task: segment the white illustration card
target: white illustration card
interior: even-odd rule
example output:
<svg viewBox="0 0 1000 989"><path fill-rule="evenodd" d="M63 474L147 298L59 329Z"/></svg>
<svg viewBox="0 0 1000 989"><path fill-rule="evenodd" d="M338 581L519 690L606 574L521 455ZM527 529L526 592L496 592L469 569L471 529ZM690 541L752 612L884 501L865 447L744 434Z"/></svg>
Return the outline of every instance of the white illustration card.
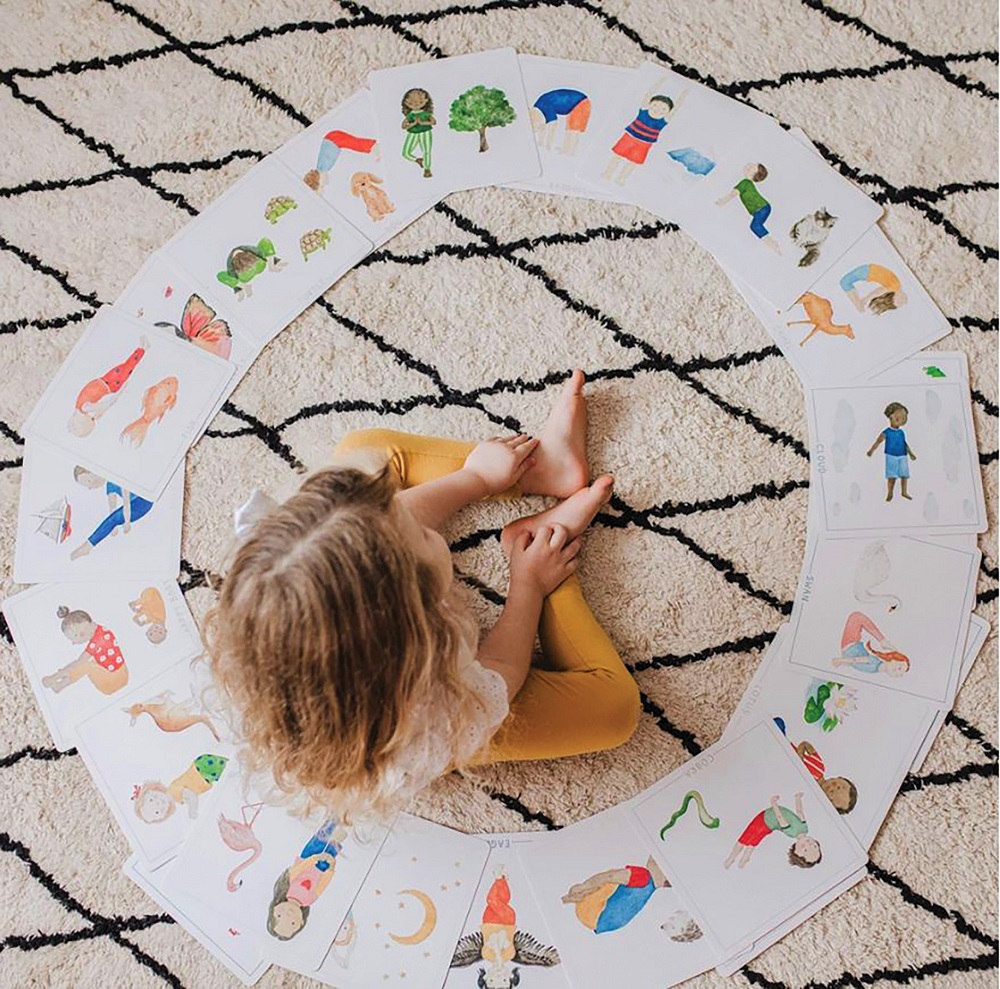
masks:
<svg viewBox="0 0 1000 989"><path fill-rule="evenodd" d="M450 192L531 178L540 175L539 160L516 52L509 47L374 71L368 77L387 180L403 199L440 198Z"/></svg>
<svg viewBox="0 0 1000 989"><path fill-rule="evenodd" d="M752 290L735 278L735 285L806 385L843 384L870 378L952 332L949 322L877 225L868 231L785 312L779 313Z"/></svg>
<svg viewBox="0 0 1000 989"><path fill-rule="evenodd" d="M796 914L802 920L821 905L822 897L865 865L866 853L773 722L757 724L735 740L714 745L651 788L645 798L635 804L633 812L645 835L658 849L669 878L721 959L746 951Z"/></svg>
<svg viewBox="0 0 1000 989"><path fill-rule="evenodd" d="M622 87L629 83L634 71L617 66L524 54L518 57L542 171L538 177L507 183L510 188L608 201L628 201L619 188L603 191L576 176L579 165L595 156L602 131L617 122L614 112L619 100Z"/></svg>
<svg viewBox="0 0 1000 989"><path fill-rule="evenodd" d="M638 989L664 989L713 968L717 957L675 890L670 887L659 855L653 856L651 843L637 830L628 812L618 806L519 848L520 861L534 891L540 911L549 924L570 984L576 989L598 989L618 985Z"/></svg>
<svg viewBox="0 0 1000 989"><path fill-rule="evenodd" d="M815 537L808 543L790 628L790 661L795 667L813 670L825 677L870 684L949 705L955 692L968 629L981 553L905 537L834 539Z"/></svg>
<svg viewBox="0 0 1000 989"><path fill-rule="evenodd" d="M451 969L443 989L477 989L481 980L488 986L510 987L518 985L526 989L571 989L565 973L558 947L553 941L548 925L536 901L518 852L537 839L536 833L521 833L480 835L490 846L489 857L462 932L451 959Z"/></svg>
<svg viewBox="0 0 1000 989"><path fill-rule="evenodd" d="M239 773L232 773L223 781L213 802L211 815L201 816L171 868L164 884L167 894L198 899L237 929L259 940L267 959L297 971L313 973L319 968L384 842L387 831L380 827L347 828L334 817L301 818L249 791Z"/></svg>
<svg viewBox="0 0 1000 989"><path fill-rule="evenodd" d="M244 327L262 347L371 250L372 243L277 158L271 155L245 175L165 245L161 251L188 274L201 289L202 298L231 325Z"/></svg>
<svg viewBox="0 0 1000 989"><path fill-rule="evenodd" d="M25 436L38 437L54 445L77 463L151 501L160 497L192 442L196 439L234 373L231 364L115 308L103 307L93 318L36 405L23 428Z"/></svg>
<svg viewBox="0 0 1000 989"><path fill-rule="evenodd" d="M179 467L157 500L146 499L118 483L80 465L62 451L35 437L25 443L14 567L14 581L27 584L60 581L87 581L97 579L142 577L176 579L179 573L184 489L184 464Z"/></svg>
<svg viewBox="0 0 1000 989"><path fill-rule="evenodd" d="M903 693L886 693L871 685L837 680L833 674L828 680L789 665L790 637L785 626L766 652L721 740L727 743L762 721L773 720L838 813L866 849L871 845L925 736L939 710L935 704Z"/></svg>
<svg viewBox="0 0 1000 989"><path fill-rule="evenodd" d="M614 94L594 125L585 156L577 157L576 179L592 186L606 197L635 203L666 219L675 219L686 199L708 202L705 191L709 178L724 165L728 149L739 134L759 128L768 134L777 129L774 119L652 62L647 62L616 81Z"/></svg>
<svg viewBox="0 0 1000 989"><path fill-rule="evenodd" d="M175 581L139 579L41 584L5 600L2 610L55 745L62 752L76 745L76 725L107 706L116 707L128 688L140 687L179 661L196 657L203 648L198 628Z"/></svg>
<svg viewBox="0 0 1000 989"><path fill-rule="evenodd" d="M169 896L160 888L166 870L153 872L144 867L137 856L133 855L124 864L122 872L137 885L222 964L246 986L254 985L269 967L257 940L230 926L219 914L193 898L181 899Z"/></svg>
<svg viewBox="0 0 1000 989"><path fill-rule="evenodd" d="M813 388L805 393L811 444L811 513L820 528L834 536L857 536L876 533L943 535L986 531L987 520L965 357L936 351L913 356L865 383L851 386Z"/></svg>
<svg viewBox="0 0 1000 989"><path fill-rule="evenodd" d="M377 247L381 245L440 200L440 194L425 190L421 199L406 198L388 176L371 96L367 89L362 89L326 113L311 126L297 135L272 155L289 168L305 186L321 196Z"/></svg>
<svg viewBox="0 0 1000 989"><path fill-rule="evenodd" d="M446 979L454 947L460 935L489 853L489 845L479 837L466 835L407 814L399 815L351 909L338 931L320 971L307 974L339 989L368 989L372 986L441 986Z"/></svg>
<svg viewBox="0 0 1000 989"><path fill-rule="evenodd" d="M213 790L225 774L235 752L228 726L223 718L206 665L184 660L142 685L129 690L77 727L78 748L94 781L143 865L153 871L175 856L200 817L211 816Z"/></svg>

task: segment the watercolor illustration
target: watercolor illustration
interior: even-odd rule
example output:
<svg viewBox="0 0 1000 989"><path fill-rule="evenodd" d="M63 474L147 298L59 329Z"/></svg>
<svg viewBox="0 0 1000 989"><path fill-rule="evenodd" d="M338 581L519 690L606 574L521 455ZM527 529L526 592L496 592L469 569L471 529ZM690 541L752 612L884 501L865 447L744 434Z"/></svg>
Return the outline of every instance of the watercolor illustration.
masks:
<svg viewBox="0 0 1000 989"><path fill-rule="evenodd" d="M433 135L433 128L436 122L432 97L427 90L420 88L410 88L404 94L401 101L401 110L403 117L401 126L405 133L401 151L404 160L412 162L422 169L423 178L431 178Z"/></svg>
<svg viewBox="0 0 1000 989"><path fill-rule="evenodd" d="M159 730L168 733L177 733L199 724L203 725L211 734L216 741L220 741L220 735L208 714L198 702L192 688L190 697L179 701L175 700L173 692L169 690L162 692L146 701L133 703L122 711L130 716L130 726L134 726L141 715L148 714Z"/></svg>
<svg viewBox="0 0 1000 989"><path fill-rule="evenodd" d="M696 149L689 147L674 149L667 149L666 154L669 159L679 164L690 174L697 177L704 177L711 173L717 165L712 158Z"/></svg>
<svg viewBox="0 0 1000 989"><path fill-rule="evenodd" d="M44 536L57 544L62 544L72 533L71 519L72 515L72 508L67 498L62 497L30 516L38 521L35 527L35 532Z"/></svg>
<svg viewBox="0 0 1000 989"><path fill-rule="evenodd" d="M885 407L883 414L889 421L889 426L882 430L866 453L869 458L884 442L885 448L885 476L887 484L886 502L892 502L896 480L900 480L900 493L903 499L912 500L912 496L908 492L908 483L910 476L909 462L918 459L907 442L904 427L908 420L908 408L895 400Z"/></svg>
<svg viewBox="0 0 1000 989"><path fill-rule="evenodd" d="M806 740L796 743L791 743L793 749L813 778L818 784L839 814L844 815L850 813L856 805L859 794L854 783L845 777L827 777L825 762L815 747ZM774 722L787 738L787 725L782 717L774 717Z"/></svg>
<svg viewBox="0 0 1000 989"><path fill-rule="evenodd" d="M169 375L156 384L147 388L143 396L141 413L138 418L124 427L120 434L120 441L137 448L142 445L151 426L161 421L166 413L176 406L179 385L178 378Z"/></svg>
<svg viewBox="0 0 1000 989"><path fill-rule="evenodd" d="M287 264L281 260L272 241L267 238L261 238L256 245L241 245L232 249L227 256L225 269L217 273L217 280L222 284L232 289L240 301L252 297L252 281L265 271L280 272Z"/></svg>
<svg viewBox="0 0 1000 989"><path fill-rule="evenodd" d="M389 937L398 944L406 946L413 946L421 943L431 936L436 928L438 915L436 904L428 894L418 889L410 888L399 891L398 896L411 896L418 901L423 910L423 920L415 932L408 934L389 933ZM403 902L398 905L402 908Z"/></svg>
<svg viewBox="0 0 1000 989"><path fill-rule="evenodd" d="M351 195L356 198L360 198L370 219L375 222L379 222L395 211L396 207L382 187L382 178L370 172L355 172L351 177L349 186Z"/></svg>
<svg viewBox="0 0 1000 989"><path fill-rule="evenodd" d="M905 654L895 649L871 619L861 612L852 612L846 620L841 640L841 656L831 660L834 667L848 666L858 672L873 674L884 673L893 678L899 678L910 670L910 660ZM872 643L878 643L878 648Z"/></svg>
<svg viewBox="0 0 1000 989"><path fill-rule="evenodd" d="M132 800L136 816L145 823L151 824L162 823L171 817L179 805L183 804L187 807L190 818L195 819L197 815L199 797L210 791L223 775L228 759L214 754L201 754L192 761L186 770L166 785L156 779L133 787Z"/></svg>
<svg viewBox="0 0 1000 989"><path fill-rule="evenodd" d="M93 686L103 694L111 695L128 684L128 669L123 655L113 631L95 622L88 612L81 610L72 610L62 604L56 611L62 633L72 644L85 647L79 657L55 673L42 678L42 686L57 693L83 678L87 678Z"/></svg>
<svg viewBox="0 0 1000 989"><path fill-rule="evenodd" d="M591 101L586 94L578 90L566 88L557 88L541 94L535 101L529 111L532 126L538 146L547 150L552 150L560 119L564 121L563 139L556 152L565 155L575 155L578 148L580 137L587 130L591 113Z"/></svg>
<svg viewBox="0 0 1000 989"><path fill-rule="evenodd" d="M933 365L922 367L922 369L924 374L929 377L939 379L947 377L946 373L938 367Z"/></svg>
<svg viewBox="0 0 1000 989"><path fill-rule="evenodd" d="M836 224L838 218L830 214L825 208L821 208L797 221L790 229L789 236L792 243L804 252L798 263L798 267L808 267L818 260L822 247Z"/></svg>
<svg viewBox="0 0 1000 989"><path fill-rule="evenodd" d="M359 937L358 926L353 914L353 910L349 910L332 943L328 957L333 959L338 966L345 969L349 968L351 958L357 945Z"/></svg>
<svg viewBox="0 0 1000 989"><path fill-rule="evenodd" d="M267 203L264 210L264 219L273 225L278 223L281 218L288 213L298 208L297 202L289 196L280 195L270 199Z"/></svg>
<svg viewBox="0 0 1000 989"><path fill-rule="evenodd" d="M684 796L680 806L661 829L659 833L660 840L665 840L666 832L672 828L680 818L685 815L692 801L696 804L698 816L701 823L707 829L717 829L721 823L720 819L711 815L706 808L702 794L696 790L690 790Z"/></svg>
<svg viewBox="0 0 1000 989"><path fill-rule="evenodd" d="M162 596L156 587L148 587L143 589L136 600L129 602L133 623L143 628L147 639L155 645L162 643L167 638L166 615L166 607Z"/></svg>
<svg viewBox="0 0 1000 989"><path fill-rule="evenodd" d="M354 152L360 154L371 155L377 160L380 156L377 140L371 138L361 137L339 129L335 129L326 133L321 140L315 168L308 171L303 178L304 183L315 192L322 192L335 165L344 151Z"/></svg>
<svg viewBox="0 0 1000 989"><path fill-rule="evenodd" d="M516 119L516 112L501 89L477 85L463 93L451 103L449 117L449 128L454 131L479 133L479 153L488 152L487 129L508 126Z"/></svg>
<svg viewBox="0 0 1000 989"><path fill-rule="evenodd" d="M155 326L173 330L176 336L224 359L230 358L232 347L232 334L227 322L217 317L216 312L196 294L192 294L184 306L180 326L165 321L155 322Z"/></svg>
<svg viewBox="0 0 1000 989"><path fill-rule="evenodd" d="M849 718L857 709L857 696L855 688L833 681L813 681L808 688L803 716L805 724L819 724L822 731L831 732Z"/></svg>
<svg viewBox="0 0 1000 989"><path fill-rule="evenodd" d="M81 389L76 398L74 410L67 427L71 434L80 438L90 435L98 421L117 400L121 391L149 349L148 337L143 336L140 340L140 345L120 364L113 367L100 377L90 381Z"/></svg>
<svg viewBox="0 0 1000 989"><path fill-rule="evenodd" d="M332 228L321 229L317 228L306 232L301 236L299 244L301 253L304 261L308 261L310 255L321 249L325 251L332 238Z"/></svg>
<svg viewBox="0 0 1000 989"><path fill-rule="evenodd" d="M103 487L107 499L108 513L83 543L70 552L70 560L76 560L87 555L107 538L129 533L133 523L142 519L152 510L154 503L133 493L81 466L76 465L73 472L74 480L86 489L95 490Z"/></svg>
<svg viewBox="0 0 1000 989"><path fill-rule="evenodd" d="M511 893L503 865L497 867L494 880L487 893L480 930L463 936L458 942L451 963L452 968L465 967L481 961L486 965L478 970L477 985L482 989L512 989L520 983L519 966L553 967L561 962L556 947L544 945L529 933L517 929L517 915L511 903Z"/></svg>
<svg viewBox="0 0 1000 989"><path fill-rule="evenodd" d="M254 833L253 826L264 804L259 802L251 804L244 804L241 808L239 822L220 813L217 822L220 838L229 849L236 852L250 851L251 855L234 867L227 876L226 884L228 892L236 892L242 885L242 879L237 880L237 876L259 859L262 853L262 844Z"/></svg>
<svg viewBox="0 0 1000 989"><path fill-rule="evenodd" d="M669 882L653 858L649 857L645 867L631 865L598 873L575 885L561 898L564 904L573 904L577 918L583 926L598 934L616 931L628 925L643 909L657 889L668 887Z"/></svg>
<svg viewBox="0 0 1000 989"><path fill-rule="evenodd" d="M855 568L853 591L855 599L863 603L884 603L887 612L891 613L902 607L902 601L898 596L887 593L874 593L874 589L887 581L891 575L891 562L884 543L875 541L865 548Z"/></svg>
<svg viewBox="0 0 1000 989"><path fill-rule="evenodd" d="M838 324L833 322L833 306L829 300L810 292L805 292L796 302L804 308L806 319L787 321L786 326L809 325L811 329L807 336L799 342L802 347L818 333L822 333L831 336L844 336L851 340L856 337L850 324Z"/></svg>
<svg viewBox="0 0 1000 989"><path fill-rule="evenodd" d="M876 317L900 308L906 304L908 299L902 288L899 277L887 267L874 263L859 265L845 274L839 281L840 288L845 292L859 312L864 312L866 308ZM875 286L862 296L859 286L866 283Z"/></svg>
<svg viewBox="0 0 1000 989"><path fill-rule="evenodd" d="M678 111L686 95L686 91L675 101L668 95L653 93L647 95L631 123L626 126L622 135L611 149L611 156L602 174L604 180L624 186L636 167L645 164L650 150L657 141L673 115Z"/></svg>
<svg viewBox="0 0 1000 989"><path fill-rule="evenodd" d="M672 941L679 943L689 943L700 939L704 936L701 928L685 910L677 910L670 914L665 922L660 925L660 929L666 932Z"/></svg>
<svg viewBox="0 0 1000 989"><path fill-rule="evenodd" d="M716 205L723 207L738 196L743 207L750 216L749 229L760 242L780 256L781 248L773 234L768 230L765 224L772 210L771 204L760 192L757 186L765 181L769 175L767 167L761 163L751 163L745 166L742 177L727 194L716 201Z"/></svg>
<svg viewBox="0 0 1000 989"><path fill-rule="evenodd" d="M335 874L337 857L347 836L347 831L336 818L330 818L323 823L304 846L293 864L281 873L275 883L272 898L268 908L266 925L268 933L279 941L290 941L306 926L311 908L329 885Z"/></svg>
<svg viewBox="0 0 1000 989"><path fill-rule="evenodd" d="M745 868L757 847L771 834L778 832L793 841L788 850L788 864L801 868L812 868L822 860L822 850L819 842L810 835L803 808L803 793L796 793L794 798L795 808L794 812L779 803L780 796L771 796L769 806L754 817L741 834L723 865L727 870L735 863L739 869Z"/></svg>

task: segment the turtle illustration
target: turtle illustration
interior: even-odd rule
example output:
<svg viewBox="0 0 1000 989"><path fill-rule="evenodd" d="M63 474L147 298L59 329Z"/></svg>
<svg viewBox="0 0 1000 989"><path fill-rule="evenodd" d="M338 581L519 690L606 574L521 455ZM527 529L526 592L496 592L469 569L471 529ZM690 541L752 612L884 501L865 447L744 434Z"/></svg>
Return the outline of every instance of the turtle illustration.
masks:
<svg viewBox="0 0 1000 989"><path fill-rule="evenodd" d="M264 217L272 224L276 224L281 217L286 213L297 208L298 204L290 197L286 196L276 196L268 201L264 213Z"/></svg>
<svg viewBox="0 0 1000 989"><path fill-rule="evenodd" d="M300 247L304 261L308 261L308 256L318 250L325 249L330 242L332 234L332 228L320 229L319 228L305 232L300 239Z"/></svg>
<svg viewBox="0 0 1000 989"><path fill-rule="evenodd" d="M250 297L252 280L267 269L278 271L285 266L278 256L271 240L263 237L256 246L246 245L237 246L230 251L226 261L226 269L217 273L218 281L232 288L240 300Z"/></svg>

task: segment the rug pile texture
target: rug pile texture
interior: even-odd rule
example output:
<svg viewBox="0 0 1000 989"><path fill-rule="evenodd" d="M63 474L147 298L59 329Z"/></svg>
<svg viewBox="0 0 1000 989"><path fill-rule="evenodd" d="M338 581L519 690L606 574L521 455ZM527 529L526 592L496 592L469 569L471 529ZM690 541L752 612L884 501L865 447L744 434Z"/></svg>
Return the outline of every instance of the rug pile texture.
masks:
<svg viewBox="0 0 1000 989"><path fill-rule="evenodd" d="M414 810L467 832L562 826L628 798L717 739L773 634L789 613L805 542L808 473L806 420L799 381L711 258L682 233L635 208L502 190L453 194L353 271L273 341L188 458L182 585L199 616L230 539L232 511L254 485L282 495L350 429L373 425L468 438L540 424L566 370L579 365L590 377L592 465L617 478L617 499L588 537L580 572L588 597L637 677L645 709L635 738L617 751L553 763L509 765L434 785ZM955 328L937 347L967 352L988 503L997 503L997 29L995 4L938 0L716 0L701 5L680 0L478 0L450 7L430 0L289 0L281 3L181 0L9 0L0 7L0 362L0 592L9 593L22 446L18 428L99 304L113 301L145 258L259 159L362 85L371 69L492 47L626 65L659 57L807 132L831 162L887 207L883 228ZM907 780L871 853L870 877L733 977L730 984L780 989L911 984L967 989L996 986L997 649L993 633L924 768ZM77 755L55 753L5 627L0 652L0 986L213 988L237 982L118 871L129 850ZM495 530L528 506L508 503L469 510L453 527L458 566L483 623L495 619L506 576ZM991 509L976 611L997 626L997 522ZM272 969L260 986L307 986L308 980ZM691 983L701 989L728 984L711 973Z"/></svg>

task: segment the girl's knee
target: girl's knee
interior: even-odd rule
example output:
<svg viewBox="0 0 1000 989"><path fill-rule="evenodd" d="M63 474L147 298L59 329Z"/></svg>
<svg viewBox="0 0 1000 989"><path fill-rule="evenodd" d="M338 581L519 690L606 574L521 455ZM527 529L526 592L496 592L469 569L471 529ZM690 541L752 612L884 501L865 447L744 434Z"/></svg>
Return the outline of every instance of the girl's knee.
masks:
<svg viewBox="0 0 1000 989"><path fill-rule="evenodd" d="M607 748L615 748L627 742L635 732L641 711L641 701L638 688L632 677L626 672L619 676L609 683L604 705L602 723Z"/></svg>
<svg viewBox="0 0 1000 989"><path fill-rule="evenodd" d="M340 455L352 453L359 451L383 451L390 453L394 449L396 433L390 430L374 428L351 431L335 447L335 454Z"/></svg>

